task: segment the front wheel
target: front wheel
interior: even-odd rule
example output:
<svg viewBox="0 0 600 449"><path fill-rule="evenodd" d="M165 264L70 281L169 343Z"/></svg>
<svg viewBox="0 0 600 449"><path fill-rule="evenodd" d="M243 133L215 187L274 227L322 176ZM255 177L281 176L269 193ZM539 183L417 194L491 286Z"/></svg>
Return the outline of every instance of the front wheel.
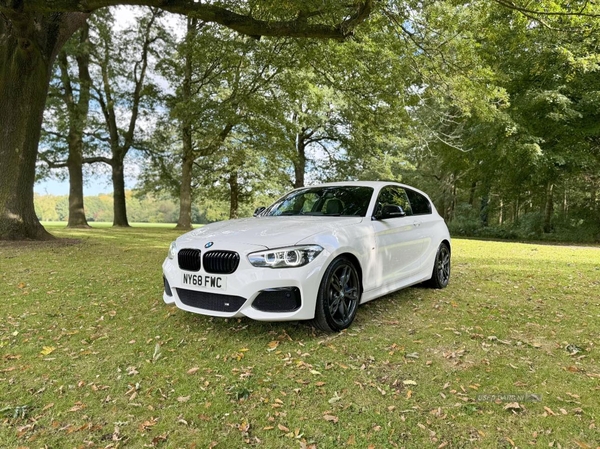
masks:
<svg viewBox="0 0 600 449"><path fill-rule="evenodd" d="M313 325L321 330L338 332L349 327L355 318L361 294L359 277L354 264L347 259L342 257L334 260L327 269L322 279L317 298L315 317L312 322Z"/></svg>
<svg viewBox="0 0 600 449"><path fill-rule="evenodd" d="M451 263L450 260L450 249L446 243L442 243L439 247L436 256L430 282L430 286L434 288L441 289L445 288L449 284Z"/></svg>

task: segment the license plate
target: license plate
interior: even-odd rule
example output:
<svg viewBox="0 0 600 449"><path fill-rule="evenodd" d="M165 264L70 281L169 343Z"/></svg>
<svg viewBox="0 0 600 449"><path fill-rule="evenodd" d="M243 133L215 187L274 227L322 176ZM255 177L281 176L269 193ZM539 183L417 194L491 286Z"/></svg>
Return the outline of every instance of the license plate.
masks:
<svg viewBox="0 0 600 449"><path fill-rule="evenodd" d="M205 289L226 290L226 282L227 278L222 276L218 276L195 274L183 273L183 284L198 287Z"/></svg>

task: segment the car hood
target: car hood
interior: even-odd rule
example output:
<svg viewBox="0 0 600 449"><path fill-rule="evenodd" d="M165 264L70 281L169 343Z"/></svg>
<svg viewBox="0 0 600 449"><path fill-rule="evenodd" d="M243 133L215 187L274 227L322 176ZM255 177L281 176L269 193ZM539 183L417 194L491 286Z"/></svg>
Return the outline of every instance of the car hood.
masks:
<svg viewBox="0 0 600 449"><path fill-rule="evenodd" d="M287 216L286 216L278 216L274 217L262 217L241 219L225 221L210 224L194 230L178 238L178 244L191 245L198 247L203 247L211 241L213 249L233 249L238 245L250 245L265 248L275 248L293 245L313 235L325 232L333 232L344 227L362 222L362 217Z"/></svg>

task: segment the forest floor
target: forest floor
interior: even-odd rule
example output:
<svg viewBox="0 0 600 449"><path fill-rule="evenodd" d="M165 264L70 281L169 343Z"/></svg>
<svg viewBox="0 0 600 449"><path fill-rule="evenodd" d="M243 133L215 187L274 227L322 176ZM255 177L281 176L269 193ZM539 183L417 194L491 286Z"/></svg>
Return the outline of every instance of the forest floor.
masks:
<svg viewBox="0 0 600 449"><path fill-rule="evenodd" d="M361 306L352 328L338 334L321 333L302 323L262 323L244 319L217 319L188 313L163 303L161 265L171 241L181 233L164 227L100 228L89 230L66 230L64 224L47 228L69 244L1 245L0 253L0 447L91 447L234 448L252 446L270 448L457 448L510 448L515 447L598 448L600 440L600 248L453 239L452 278L447 289L409 288Z"/></svg>

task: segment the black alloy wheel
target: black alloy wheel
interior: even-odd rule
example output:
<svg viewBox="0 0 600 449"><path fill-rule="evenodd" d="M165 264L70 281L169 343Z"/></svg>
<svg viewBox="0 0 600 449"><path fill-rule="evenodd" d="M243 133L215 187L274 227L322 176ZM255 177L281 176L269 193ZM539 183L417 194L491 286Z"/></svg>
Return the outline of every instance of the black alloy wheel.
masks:
<svg viewBox="0 0 600 449"><path fill-rule="evenodd" d="M430 283L433 288L442 289L448 285L450 278L451 264L450 249L446 243L441 243L437 252L431 279Z"/></svg>
<svg viewBox="0 0 600 449"><path fill-rule="evenodd" d="M361 292L360 282L358 273L353 263L345 258L342 257L334 260L326 270L319 289L313 325L318 328L325 331L340 331L349 327L354 320L360 300Z"/></svg>

